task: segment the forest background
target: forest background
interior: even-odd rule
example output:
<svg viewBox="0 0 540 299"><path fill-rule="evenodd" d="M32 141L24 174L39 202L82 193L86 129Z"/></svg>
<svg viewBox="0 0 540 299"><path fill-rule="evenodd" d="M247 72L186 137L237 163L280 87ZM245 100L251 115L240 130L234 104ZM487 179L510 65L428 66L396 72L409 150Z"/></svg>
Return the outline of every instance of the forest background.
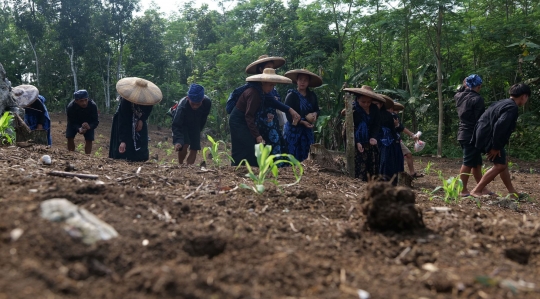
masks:
<svg viewBox="0 0 540 299"><path fill-rule="evenodd" d="M165 97L153 110L150 122L167 128L172 121L166 114L167 110L185 95L189 84L195 82L202 84L213 101L213 108L205 132L218 139L229 140L229 130L225 105L229 93L246 81L245 67L262 54L285 57L287 63L278 72L282 74L290 69L305 68L321 75L325 84L316 90L322 111L316 127L316 139L330 149L343 149L341 131L343 120L338 113L344 106L342 89L344 82L350 86L370 85L404 103L406 108L401 118L411 131L421 130L427 145L422 153L459 158L461 150L456 140L458 120L453 97L464 77L475 72L485 80L481 92L487 105L508 97L508 89L514 83L525 82L531 85L533 94L526 106L521 110L517 128L510 141L509 155L524 159L540 158L539 80L540 26L539 0L316 0L304 5L297 0L262 0L218 1L216 10L190 2L165 15L155 7L140 12L139 0L0 0L0 61L4 66L13 85L34 84L46 98L49 110L60 112L71 99L74 90L87 89L102 113L113 113L117 106L115 84L120 78L132 76L145 78L157 84ZM283 99L291 86L277 86Z"/></svg>

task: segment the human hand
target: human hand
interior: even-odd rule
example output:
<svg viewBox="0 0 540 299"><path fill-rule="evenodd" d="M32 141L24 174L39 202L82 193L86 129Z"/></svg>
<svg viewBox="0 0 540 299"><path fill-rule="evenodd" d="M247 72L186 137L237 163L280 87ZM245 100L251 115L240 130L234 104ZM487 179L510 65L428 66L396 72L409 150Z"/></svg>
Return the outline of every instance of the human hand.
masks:
<svg viewBox="0 0 540 299"><path fill-rule="evenodd" d="M374 146L377 145L377 140L373 138L369 138L371 139L369 141L370 145Z"/></svg>
<svg viewBox="0 0 540 299"><path fill-rule="evenodd" d="M81 134L85 134L87 130L82 128L83 127L79 128L78 133Z"/></svg>
<svg viewBox="0 0 540 299"><path fill-rule="evenodd" d="M493 161L496 157L500 157L500 155L501 157L500 150L491 149L487 155L486 155L489 161Z"/></svg>
<svg viewBox="0 0 540 299"><path fill-rule="evenodd" d="M138 120L135 130L137 131L135 132L140 132L142 130L143 126L143 122L142 120Z"/></svg>
<svg viewBox="0 0 540 299"><path fill-rule="evenodd" d="M119 146L119 152L121 153L125 153L126 149L126 145L125 142L121 142L121 144Z"/></svg>
<svg viewBox="0 0 540 299"><path fill-rule="evenodd" d="M364 150L361 144L359 143L357 143L357 150L361 153L363 153Z"/></svg>
<svg viewBox="0 0 540 299"><path fill-rule="evenodd" d="M265 142L263 138L261 137L263 136L259 136L256 138L256 142L259 144L260 143L265 144Z"/></svg>
<svg viewBox="0 0 540 299"><path fill-rule="evenodd" d="M308 128L313 129L314 125L307 121L300 121L300 125L301 124Z"/></svg>
<svg viewBox="0 0 540 299"><path fill-rule="evenodd" d="M292 116L293 120L293 125L297 125L301 118L300 116L294 109L290 108L289 110L289 114Z"/></svg>
<svg viewBox="0 0 540 299"><path fill-rule="evenodd" d="M412 138L415 142L419 140L419 136L418 136L415 134L414 134L411 136Z"/></svg>
<svg viewBox="0 0 540 299"><path fill-rule="evenodd" d="M182 151L183 147L183 145L181 144L175 144L175 151L177 152Z"/></svg>
<svg viewBox="0 0 540 299"><path fill-rule="evenodd" d="M306 115L306 119L309 123L314 124L316 121L317 117L316 113L312 112L313 113L310 113Z"/></svg>
<svg viewBox="0 0 540 299"><path fill-rule="evenodd" d="M81 127L86 130L89 130L90 128L89 124L86 122L84 122Z"/></svg>

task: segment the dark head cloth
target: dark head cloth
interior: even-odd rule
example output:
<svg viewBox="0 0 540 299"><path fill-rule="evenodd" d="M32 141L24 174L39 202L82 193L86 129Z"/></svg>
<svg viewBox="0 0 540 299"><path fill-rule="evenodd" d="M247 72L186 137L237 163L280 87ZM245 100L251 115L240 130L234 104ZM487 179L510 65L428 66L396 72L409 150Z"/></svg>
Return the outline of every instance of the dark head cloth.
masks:
<svg viewBox="0 0 540 299"><path fill-rule="evenodd" d="M474 88L481 85L483 82L480 76L476 74L472 74L466 78L466 83L469 88Z"/></svg>
<svg viewBox="0 0 540 299"><path fill-rule="evenodd" d="M83 89L84 90L79 90L74 93L74 99L77 100L84 99L88 99L88 93L87 91Z"/></svg>
<svg viewBox="0 0 540 299"><path fill-rule="evenodd" d="M198 84L191 84L187 95L191 101L195 103L199 103L203 100L204 96L204 87Z"/></svg>

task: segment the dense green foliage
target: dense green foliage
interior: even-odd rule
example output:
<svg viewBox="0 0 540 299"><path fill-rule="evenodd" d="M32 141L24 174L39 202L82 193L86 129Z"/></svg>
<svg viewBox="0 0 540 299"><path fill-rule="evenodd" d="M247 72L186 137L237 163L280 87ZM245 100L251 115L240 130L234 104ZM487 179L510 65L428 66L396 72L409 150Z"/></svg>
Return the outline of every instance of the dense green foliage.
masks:
<svg viewBox="0 0 540 299"><path fill-rule="evenodd" d="M229 130L224 106L229 93L245 81L244 68L262 54L283 56L288 62L279 72L295 68L306 68L322 75L325 85L316 89L322 110L317 127L317 137L327 148L338 149L342 147L341 127L343 120L337 115L343 106L341 89L344 83L352 86L368 84L406 103L403 119L411 131L422 130L427 145L422 153L437 153L438 134L443 146L438 148L446 156L460 156L460 149L456 140L457 118L453 97L455 90L467 74L478 73L485 81L481 93L488 104L506 97L509 86L526 80L533 87L534 95L523 109L516 132L512 138L509 150L511 156L530 159L540 157L539 142L538 63L540 24L539 0L472 1L452 0L316 0L304 5L297 0L242 0L233 3L223 0L218 11L188 3L168 16L155 9L137 13L139 0L0 0L0 60L14 86L25 83L34 84L47 99L51 111L63 109L76 88L87 88L102 112L115 110L115 84L118 79L127 76L139 76L156 83L163 91L164 99L154 110L150 121L165 126L170 126L170 119L163 116L170 106L184 96L189 83L197 82L203 85L214 103L208 123L208 134L227 141ZM291 86L277 86L283 98Z"/></svg>

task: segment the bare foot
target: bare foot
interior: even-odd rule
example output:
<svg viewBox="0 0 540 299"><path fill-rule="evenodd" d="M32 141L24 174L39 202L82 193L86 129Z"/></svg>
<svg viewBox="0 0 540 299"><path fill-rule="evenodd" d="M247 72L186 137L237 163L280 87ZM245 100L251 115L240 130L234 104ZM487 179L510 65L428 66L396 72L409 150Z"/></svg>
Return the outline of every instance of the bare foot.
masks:
<svg viewBox="0 0 540 299"><path fill-rule="evenodd" d="M470 195L476 198L479 198L483 196L483 193L482 192L478 192L473 189L470 193Z"/></svg>
<svg viewBox="0 0 540 299"><path fill-rule="evenodd" d="M470 191L469 193L468 189L463 189L460 194L461 197L466 197L470 196Z"/></svg>
<svg viewBox="0 0 540 299"><path fill-rule="evenodd" d="M482 195L494 195L495 193L486 188L484 188L482 192Z"/></svg>

